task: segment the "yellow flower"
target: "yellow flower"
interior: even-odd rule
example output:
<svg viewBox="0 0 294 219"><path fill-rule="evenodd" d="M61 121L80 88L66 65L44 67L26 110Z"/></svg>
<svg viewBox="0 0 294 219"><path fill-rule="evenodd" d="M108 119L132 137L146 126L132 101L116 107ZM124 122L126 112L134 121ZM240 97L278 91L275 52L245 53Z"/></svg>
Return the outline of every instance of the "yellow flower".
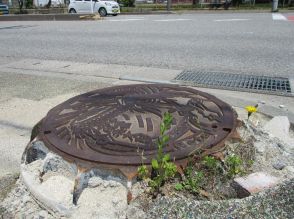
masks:
<svg viewBox="0 0 294 219"><path fill-rule="evenodd" d="M246 106L246 108L245 108L248 112L248 113L252 114L251 113L257 112L257 107L253 106Z"/></svg>
<svg viewBox="0 0 294 219"><path fill-rule="evenodd" d="M248 115L248 120L249 118L250 117L252 113L257 112L257 110L258 104L254 106L250 106L250 105L245 107L246 111L247 109Z"/></svg>

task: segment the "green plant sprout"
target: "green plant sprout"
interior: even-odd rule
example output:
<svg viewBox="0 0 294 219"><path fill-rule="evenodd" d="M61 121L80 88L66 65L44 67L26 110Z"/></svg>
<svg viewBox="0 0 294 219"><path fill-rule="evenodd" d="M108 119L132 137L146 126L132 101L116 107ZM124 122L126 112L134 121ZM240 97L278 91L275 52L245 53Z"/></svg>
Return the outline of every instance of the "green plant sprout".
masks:
<svg viewBox="0 0 294 219"><path fill-rule="evenodd" d="M186 177L184 181L175 185L175 189L179 191L182 190L186 190L192 193L197 194L198 194L200 190L203 185L204 181L204 173L201 171L193 171L193 168L191 167L187 167L185 171L185 175Z"/></svg>
<svg viewBox="0 0 294 219"><path fill-rule="evenodd" d="M215 173L219 170L221 169L221 165L220 161L219 161L215 158L212 156L205 156L204 158L203 156L202 163L204 166L205 167L210 170L214 172Z"/></svg>
<svg viewBox="0 0 294 219"><path fill-rule="evenodd" d="M236 155L228 155L225 160L225 164L228 174L229 177L232 177L240 173L242 173L242 165L243 163L240 157Z"/></svg>
<svg viewBox="0 0 294 219"><path fill-rule="evenodd" d="M160 125L160 134L157 143L157 153L156 157L152 159L151 164L152 169L151 174L151 178L147 166L143 164L138 168L138 176L143 179L149 179L148 185L151 187L151 191L155 197L160 191L160 187L164 185L167 180L174 176L177 171L176 165L172 162L168 153L164 153L163 148L168 144L169 136L165 133L170 129L172 122L172 115L169 113L165 113L163 117L163 121Z"/></svg>

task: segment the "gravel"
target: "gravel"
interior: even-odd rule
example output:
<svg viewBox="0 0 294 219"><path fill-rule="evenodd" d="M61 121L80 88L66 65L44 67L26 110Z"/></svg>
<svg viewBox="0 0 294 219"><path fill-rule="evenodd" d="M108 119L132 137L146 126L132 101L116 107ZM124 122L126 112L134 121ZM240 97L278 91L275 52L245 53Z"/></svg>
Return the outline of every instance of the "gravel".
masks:
<svg viewBox="0 0 294 219"><path fill-rule="evenodd" d="M209 202L202 202L187 198L171 198L173 199L162 197L153 203L145 218L167 218L171 219L175 218L286 218L293 218L294 200L294 179L286 181L278 186L246 198L237 200L229 200Z"/></svg>

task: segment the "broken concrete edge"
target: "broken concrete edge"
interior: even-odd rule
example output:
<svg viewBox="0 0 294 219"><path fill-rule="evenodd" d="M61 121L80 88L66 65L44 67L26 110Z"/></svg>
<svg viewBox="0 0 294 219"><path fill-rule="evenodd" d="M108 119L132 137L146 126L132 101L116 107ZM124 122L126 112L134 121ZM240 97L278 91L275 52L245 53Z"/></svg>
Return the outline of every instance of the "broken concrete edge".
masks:
<svg viewBox="0 0 294 219"><path fill-rule="evenodd" d="M34 181L30 174L26 171L24 169L22 164L20 170L21 168L21 179L25 185L28 189L34 199L40 206L49 211L52 215L57 216L62 216L69 217L71 214L70 209L69 209L57 202L50 198L45 196L38 190L38 186Z"/></svg>
<svg viewBox="0 0 294 219"><path fill-rule="evenodd" d="M43 160L47 157L46 156L49 152L48 148L41 144L38 144L37 146L33 144L33 142L37 142L40 140L36 138L29 143L27 145L22 156L20 168L20 179L24 184L26 186L32 197L36 202L39 205L55 216L63 216L68 217L72 214L71 213L70 209L66 208L66 207L50 198L45 196L42 192L40 192L38 188L39 186L35 181L32 176L32 175L28 173L25 168L26 163L29 163L34 161L29 159L31 151L31 150L35 150L37 158Z"/></svg>
<svg viewBox="0 0 294 219"><path fill-rule="evenodd" d="M28 144L23 154L22 158L22 162L20 168L20 181L25 185L31 196L36 202L40 206L54 216L59 217L71 217L76 207L79 197L83 191L87 187L92 188L88 184L90 179L95 178L95 176L101 177L102 179L109 180L113 180L119 183L126 188L126 190L130 189L132 182L128 181L124 181L120 172L116 172L115 175L113 171L109 171L106 169L96 169L98 168L86 169L80 172L78 164L69 162L63 159L58 155L53 152L49 151L47 147L37 137L33 141ZM62 159L64 164L66 164L71 171L74 181L74 185L72 195L72 205L66 206L62 203L52 198L47 194L42 191L42 183L38 182L35 174L31 170L27 169L27 166L35 161L42 161L41 170L39 170L40 178L43 174L47 173L46 168L46 163L49 167L52 161L54 164L54 159Z"/></svg>
<svg viewBox="0 0 294 219"><path fill-rule="evenodd" d="M237 193L239 198L244 198L267 189L274 187L279 184L280 179L276 177L270 175L264 172L256 172L246 176L240 177L235 178L232 184L233 187Z"/></svg>

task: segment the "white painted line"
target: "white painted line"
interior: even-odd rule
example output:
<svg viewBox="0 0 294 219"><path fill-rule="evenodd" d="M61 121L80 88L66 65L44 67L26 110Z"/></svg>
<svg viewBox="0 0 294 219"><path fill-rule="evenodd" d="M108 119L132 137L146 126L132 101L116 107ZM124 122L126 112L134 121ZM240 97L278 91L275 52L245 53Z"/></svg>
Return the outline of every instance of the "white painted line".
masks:
<svg viewBox="0 0 294 219"><path fill-rule="evenodd" d="M140 16L126 16L125 19L143 19L146 17Z"/></svg>
<svg viewBox="0 0 294 219"><path fill-rule="evenodd" d="M188 21L193 19L166 19L164 20L154 20L152 21L161 22L167 22L180 21Z"/></svg>
<svg viewBox="0 0 294 219"><path fill-rule="evenodd" d="M247 21L251 19L222 19L220 20L214 20L214 22L226 22L239 21Z"/></svg>
<svg viewBox="0 0 294 219"><path fill-rule="evenodd" d="M137 18L139 19L134 18L132 19L121 19L113 20L115 19L111 20L107 20L107 21L116 22L120 22L133 21L141 21L145 19Z"/></svg>
<svg viewBox="0 0 294 219"><path fill-rule="evenodd" d="M275 20L287 20L287 18L281 14L279 14L273 13L272 15L272 19Z"/></svg>

